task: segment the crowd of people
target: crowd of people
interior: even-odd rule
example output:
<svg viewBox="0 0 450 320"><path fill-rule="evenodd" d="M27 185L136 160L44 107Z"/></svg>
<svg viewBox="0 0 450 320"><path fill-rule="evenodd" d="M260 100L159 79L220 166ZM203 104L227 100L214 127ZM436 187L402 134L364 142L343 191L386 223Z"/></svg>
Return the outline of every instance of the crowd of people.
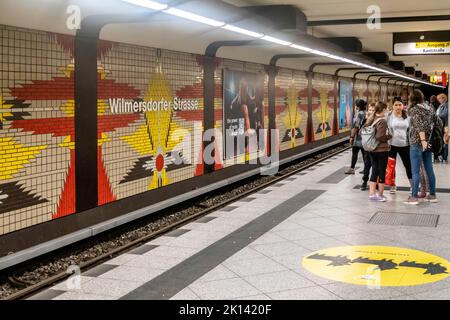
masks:
<svg viewBox="0 0 450 320"><path fill-rule="evenodd" d="M399 156L404 167L410 184L410 195L403 203L414 205L418 205L420 201L438 202L436 191L436 178L433 167L434 163L448 164L449 127L448 122L448 97L444 94L430 97L430 101L426 101L423 93L419 90L414 90L409 98L409 102L404 101L401 97L394 97L389 105L380 101L367 105L366 101L359 99L355 101L356 112L353 119L350 140L352 147L352 155L351 166L345 173L354 175L359 153L361 153L364 161L364 169L359 173L363 175L361 187L362 191L369 190L369 201L383 202L387 200L384 194L386 184L391 187L389 193L394 194L398 191L395 182L395 169L397 162L397 156Z"/></svg>

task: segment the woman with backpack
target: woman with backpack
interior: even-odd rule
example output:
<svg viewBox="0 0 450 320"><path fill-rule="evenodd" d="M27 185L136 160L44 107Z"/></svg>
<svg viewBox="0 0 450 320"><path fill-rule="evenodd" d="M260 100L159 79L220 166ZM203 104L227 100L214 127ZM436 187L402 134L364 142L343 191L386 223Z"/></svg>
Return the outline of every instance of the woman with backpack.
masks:
<svg viewBox="0 0 450 320"><path fill-rule="evenodd" d="M369 155L365 150L366 156L364 160L364 165L362 183L360 189L362 191L366 191L368 188L368 183L370 176L371 166L372 168L371 160ZM364 123L375 113L375 109L376 103L373 102L368 105L368 108L366 114L366 120L365 118Z"/></svg>
<svg viewBox="0 0 450 320"><path fill-rule="evenodd" d="M386 116L387 105L382 102L378 102L375 107L375 113L366 121L365 128L373 129L372 131L376 146L370 149L365 146L366 150L368 150L372 165L372 172L369 184L369 201L385 202L384 189L386 171L390 146L388 142L392 137L389 132ZM377 185L378 183L378 194L376 193Z"/></svg>
<svg viewBox="0 0 450 320"><path fill-rule="evenodd" d="M389 129L392 134L392 138L390 142L391 148L388 156L396 160L398 154L399 154L406 171L407 176L410 182L410 186L412 186L412 174L410 156L409 131L410 121L402 101L400 97L394 97L393 102L393 111L388 116L387 120ZM392 186L389 193L396 193L396 186Z"/></svg>
<svg viewBox="0 0 450 320"><path fill-rule="evenodd" d="M424 105L424 96L422 92L416 89L411 96L411 105L407 112L410 119L410 132L409 136L410 142L410 154L412 171L413 177L412 194L405 203L413 205L418 205L419 201L418 197L420 180L420 168L423 163L428 179L430 194L425 198L430 202L434 203L438 202L436 195L436 177L433 169L432 158L433 151L430 142L433 138L433 134L434 128L442 130L442 121L431 108Z"/></svg>
<svg viewBox="0 0 450 320"><path fill-rule="evenodd" d="M350 137L350 143L352 146L352 154L351 167L344 173L354 175L355 173L355 168L358 158L358 154L360 151L364 159L366 159L366 154L362 146L361 141L361 136L359 135L359 131L363 125L365 121L366 110L367 102L361 99L357 99L355 103L356 107L357 107L358 111L353 120L351 132Z"/></svg>

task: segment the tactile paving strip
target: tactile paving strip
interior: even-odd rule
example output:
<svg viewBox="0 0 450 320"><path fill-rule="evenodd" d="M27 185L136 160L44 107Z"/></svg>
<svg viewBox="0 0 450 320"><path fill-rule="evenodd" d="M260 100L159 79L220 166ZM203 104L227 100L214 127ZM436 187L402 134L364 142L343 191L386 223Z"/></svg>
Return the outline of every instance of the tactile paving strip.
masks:
<svg viewBox="0 0 450 320"><path fill-rule="evenodd" d="M426 227L437 227L439 219L439 215L435 214L414 214L408 213L388 212L384 212L380 211L375 213L371 218L368 223L370 224L393 225L413 226Z"/></svg>

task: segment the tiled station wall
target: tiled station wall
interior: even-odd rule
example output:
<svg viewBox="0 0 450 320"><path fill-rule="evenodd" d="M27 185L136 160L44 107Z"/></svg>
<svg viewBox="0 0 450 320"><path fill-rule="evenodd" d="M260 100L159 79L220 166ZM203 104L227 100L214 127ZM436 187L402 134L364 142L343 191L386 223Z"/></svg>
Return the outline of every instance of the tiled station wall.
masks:
<svg viewBox="0 0 450 320"><path fill-rule="evenodd" d="M98 58L98 206L202 175L203 167L199 159L202 153L203 91L203 56L107 41L99 41ZM74 38L70 36L0 25L0 235L75 213L75 169L74 112ZM303 145L307 139L308 104L306 72L281 68L276 79L276 124L279 131L279 149L284 150ZM316 73L313 79L312 142L332 136L334 100L337 95L332 77ZM122 98L139 101L160 100L171 100L175 97L198 100L199 109L189 111L164 111L140 113L112 113L107 102L111 98ZM269 128L268 107L268 77L264 65L218 58L216 70L215 128L222 133L222 77L224 69L263 74L265 97L264 127ZM216 144L216 170L232 165L223 161L223 146L220 140ZM367 89L365 82L358 82L354 92L364 98ZM187 164L174 166L174 156L182 157ZM391 87L386 89L390 97L397 88Z"/></svg>
<svg viewBox="0 0 450 320"><path fill-rule="evenodd" d="M194 177L203 173L203 169L196 161L201 155L203 112L203 93L201 60L196 55L116 43L108 43L99 57L98 68L100 75L99 92L104 92L104 97L100 96L98 114L99 136L98 157L99 205L151 190ZM172 101L175 97L199 101L199 109L187 111L162 110L142 113L112 114L107 101L100 99L121 98L136 99L146 101ZM175 165L175 158L183 158L185 165Z"/></svg>
<svg viewBox="0 0 450 320"><path fill-rule="evenodd" d="M312 84L313 84L312 101L312 126L313 134L312 141L317 141L331 136L333 131L334 103L334 97L339 95L334 86L334 81L332 76L323 74L314 74Z"/></svg>
<svg viewBox="0 0 450 320"><path fill-rule="evenodd" d="M276 126L279 130L279 142L281 151L305 144L307 140L308 101L308 83L306 73L302 71L282 68L278 72L276 79Z"/></svg>
<svg viewBox="0 0 450 320"><path fill-rule="evenodd" d="M45 32L19 29L0 25L0 234L5 234L75 212L74 199L75 192L74 165L74 118L73 91L74 83L71 53L58 43L56 37ZM73 46L73 38L65 38L65 44Z"/></svg>

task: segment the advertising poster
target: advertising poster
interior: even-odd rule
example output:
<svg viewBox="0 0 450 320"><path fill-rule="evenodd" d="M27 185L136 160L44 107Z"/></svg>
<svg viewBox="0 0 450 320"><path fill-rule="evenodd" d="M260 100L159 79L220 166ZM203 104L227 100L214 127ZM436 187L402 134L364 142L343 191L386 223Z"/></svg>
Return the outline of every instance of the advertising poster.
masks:
<svg viewBox="0 0 450 320"><path fill-rule="evenodd" d="M223 135L225 141L234 141L231 151L228 143L224 143L224 151L225 159L244 154L248 148L249 141L257 141L258 145L254 148L261 150L264 148L264 136L260 136L260 130L264 128L264 83L261 75L236 71L224 70L223 96L224 105L223 116L223 127L224 131Z"/></svg>
<svg viewBox="0 0 450 320"><path fill-rule="evenodd" d="M353 98L352 94L353 90L352 82L345 80L340 80L339 85L339 97L340 95L339 104L339 127L341 131L346 131L351 129L352 110L353 102Z"/></svg>

